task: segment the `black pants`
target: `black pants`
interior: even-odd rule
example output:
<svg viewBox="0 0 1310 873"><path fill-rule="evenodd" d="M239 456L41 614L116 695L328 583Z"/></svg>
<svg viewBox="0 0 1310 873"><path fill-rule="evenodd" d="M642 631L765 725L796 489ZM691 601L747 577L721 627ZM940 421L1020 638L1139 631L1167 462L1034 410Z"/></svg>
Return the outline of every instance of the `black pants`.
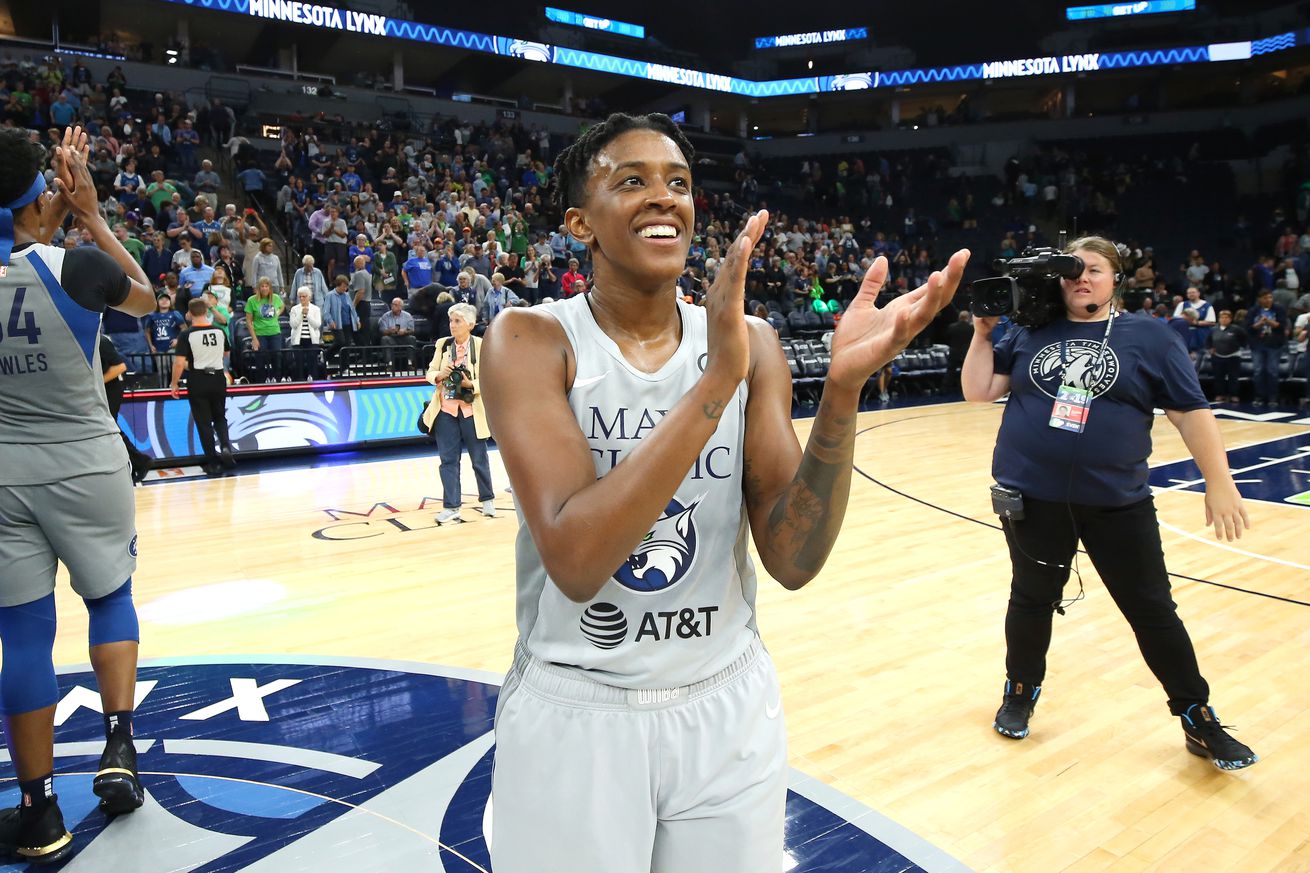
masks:
<svg viewBox="0 0 1310 873"><path fill-rule="evenodd" d="M1123 507L1096 507L1024 498L1024 520L1004 523L1013 567L1012 586L1005 626L1007 646L1007 679L1041 686L1046 672L1046 655L1051 639L1054 605L1060 601L1079 538L1115 603L1132 628L1145 661L1167 693L1170 711L1177 716L1193 704L1208 702L1209 687L1199 670L1194 649L1172 599L1152 497Z"/></svg>
<svg viewBox="0 0 1310 873"><path fill-rule="evenodd" d="M226 381L224 374L201 371L189 371L188 376L188 399L200 439L201 447L207 460L218 461L218 448L231 449L225 413ZM218 443L216 448L215 440L216 434Z"/></svg>
<svg viewBox="0 0 1310 873"><path fill-rule="evenodd" d="M1239 393L1239 382L1241 366L1241 361L1239 356L1223 357L1212 355L1210 359L1214 385L1215 395L1236 397Z"/></svg>

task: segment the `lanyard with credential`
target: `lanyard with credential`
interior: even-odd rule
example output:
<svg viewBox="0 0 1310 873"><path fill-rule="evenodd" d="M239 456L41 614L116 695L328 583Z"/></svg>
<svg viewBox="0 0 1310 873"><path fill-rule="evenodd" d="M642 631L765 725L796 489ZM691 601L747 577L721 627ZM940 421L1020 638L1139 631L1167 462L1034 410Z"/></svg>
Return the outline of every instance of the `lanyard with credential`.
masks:
<svg viewBox="0 0 1310 873"><path fill-rule="evenodd" d="M1070 361L1067 354L1067 341L1063 338L1060 343L1060 354L1062 366L1061 381L1053 406L1048 425L1053 428L1079 433L1083 431L1090 414L1090 405L1093 397L1091 389L1070 385L1068 375ZM1118 314L1112 309L1095 362L1091 368L1092 373L1103 360L1114 321Z"/></svg>

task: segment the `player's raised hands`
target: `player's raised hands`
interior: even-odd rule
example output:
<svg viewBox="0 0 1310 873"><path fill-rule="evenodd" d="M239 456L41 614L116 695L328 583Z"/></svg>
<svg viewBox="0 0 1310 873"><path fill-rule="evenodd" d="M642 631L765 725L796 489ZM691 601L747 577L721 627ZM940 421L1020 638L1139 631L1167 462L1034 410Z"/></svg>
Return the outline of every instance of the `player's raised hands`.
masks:
<svg viewBox="0 0 1310 873"><path fill-rule="evenodd" d="M888 265L885 257L879 256L866 274L857 295L841 318L833 337L828 381L838 386L858 391L871 375L894 358L934 317L954 296L970 254L966 248L953 254L944 270L934 272L925 284L878 309L876 299L887 279Z"/></svg>
<svg viewBox="0 0 1310 873"><path fill-rule="evenodd" d="M65 129L63 143L57 147L54 163L56 172L55 185L76 217L84 223L98 215L99 206L98 197L88 166L88 149L86 132L80 127Z"/></svg>
<svg viewBox="0 0 1310 873"><path fill-rule="evenodd" d="M766 229L769 218L768 210L762 210L750 216L737 238L729 248L721 264L717 275L707 294L705 303L708 323L708 359L706 371L730 380L734 385L747 377L749 364L749 338L745 318L744 286L750 256Z"/></svg>

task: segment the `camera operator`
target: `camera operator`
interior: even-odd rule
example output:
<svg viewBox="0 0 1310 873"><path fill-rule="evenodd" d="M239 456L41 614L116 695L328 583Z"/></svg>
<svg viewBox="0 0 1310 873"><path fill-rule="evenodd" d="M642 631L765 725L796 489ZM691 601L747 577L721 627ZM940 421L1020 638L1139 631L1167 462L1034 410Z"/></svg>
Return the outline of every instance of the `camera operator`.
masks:
<svg viewBox="0 0 1310 873"><path fill-rule="evenodd" d="M1166 325L1154 319L1119 316L1112 304L1123 279L1121 255L1113 243L1097 236L1071 242L1064 252L1080 257L1085 266L1075 279L1050 278L1044 288L1051 302L1050 316L1012 330L993 347L994 317L978 317L962 375L964 397L973 402L992 402L1009 393L994 452L994 502L1001 517L1012 561L1011 591L1005 624L1007 683L993 728L1010 739L1023 739L1044 680L1054 610L1063 613L1062 594L1080 539L1116 604L1133 629L1145 660L1167 693L1170 712L1181 719L1187 749L1227 771L1255 764L1258 756L1224 731L1208 701L1210 691L1172 597L1147 475L1154 407L1163 407L1206 479L1205 516L1220 539L1233 540L1250 524L1230 472L1220 434L1184 346Z"/></svg>
<svg viewBox="0 0 1310 873"><path fill-rule="evenodd" d="M457 303L449 308L450 338L440 342L425 377L436 389L424 415L424 422L435 432L440 456L440 472L443 488L443 511L436 516L436 523L461 522L460 456L464 447L468 450L477 482L481 514L489 519L495 516L494 496L486 446L490 434L478 385L481 338L471 335L477 314L471 303Z"/></svg>

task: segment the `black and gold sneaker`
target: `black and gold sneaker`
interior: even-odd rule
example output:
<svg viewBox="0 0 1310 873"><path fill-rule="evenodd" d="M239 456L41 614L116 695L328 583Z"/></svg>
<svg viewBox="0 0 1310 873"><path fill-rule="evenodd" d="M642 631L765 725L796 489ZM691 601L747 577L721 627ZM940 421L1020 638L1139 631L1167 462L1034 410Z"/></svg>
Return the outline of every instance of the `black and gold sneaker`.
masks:
<svg viewBox="0 0 1310 873"><path fill-rule="evenodd" d="M1246 768L1258 762L1259 758L1251 749L1228 734L1212 707L1195 703L1179 717L1184 731L1187 750L1193 754L1211 759L1212 763L1221 770L1230 771Z"/></svg>
<svg viewBox="0 0 1310 873"><path fill-rule="evenodd" d="M112 731L100 760L99 768L93 782L93 791L100 798L99 809L110 816L132 812L143 805L144 793L138 778L136 752L130 733L125 728Z"/></svg>
<svg viewBox="0 0 1310 873"><path fill-rule="evenodd" d="M0 853L37 865L51 864L62 860L73 852L72 836L66 829L57 796L50 796L45 803L37 807L20 806L0 812Z"/></svg>
<svg viewBox="0 0 1310 873"><path fill-rule="evenodd" d="M994 722L994 729L1003 736L1014 739L1022 739L1029 734L1029 721L1041 691L1041 687L1007 680L1002 704L997 713Z"/></svg>

